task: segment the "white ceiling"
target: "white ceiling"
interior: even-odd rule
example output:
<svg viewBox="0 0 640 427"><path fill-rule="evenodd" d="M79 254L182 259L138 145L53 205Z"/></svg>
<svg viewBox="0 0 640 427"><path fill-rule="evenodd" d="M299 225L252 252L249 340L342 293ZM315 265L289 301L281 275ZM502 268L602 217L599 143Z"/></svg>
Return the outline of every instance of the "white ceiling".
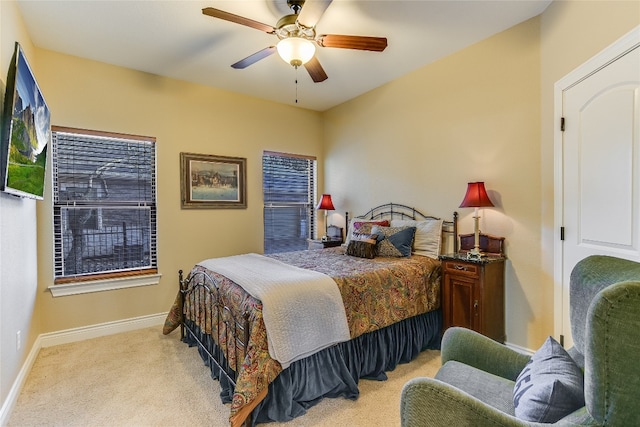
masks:
<svg viewBox="0 0 640 427"><path fill-rule="evenodd" d="M416 69L539 14L548 6L551 0L503 0L497 1L475 0L468 1L456 0L441 1L429 0L334 0L316 26L318 34L342 34L387 37L389 46L382 53L332 48L317 48L317 57L330 78L320 83L313 83L303 66L297 70L280 59L277 53L242 70L231 69L231 64L277 42L277 37L252 28L203 15L201 10L206 7L213 7L274 26L279 18L290 13L285 0L250 0L216 1L184 0L94 1L45 1L19 0L18 4L33 43L41 48L250 95L256 97L315 110L323 111L382 85Z"/></svg>

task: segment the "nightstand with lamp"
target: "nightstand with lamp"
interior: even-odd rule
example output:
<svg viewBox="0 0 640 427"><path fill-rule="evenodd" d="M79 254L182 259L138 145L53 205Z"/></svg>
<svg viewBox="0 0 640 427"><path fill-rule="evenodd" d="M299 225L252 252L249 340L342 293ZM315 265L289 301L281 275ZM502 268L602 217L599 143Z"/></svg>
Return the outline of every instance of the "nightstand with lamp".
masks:
<svg viewBox="0 0 640 427"><path fill-rule="evenodd" d="M506 259L503 252L504 238L480 233L478 207L494 207L487 194L483 182L468 183L467 192L460 207L474 207L474 234L460 235L460 248L459 253L440 255L443 267L443 331L452 326L459 326L474 330L500 342L505 342L504 305L504 267Z"/></svg>
<svg viewBox="0 0 640 427"><path fill-rule="evenodd" d="M316 206L316 210L324 210L324 215L325 233L320 240L309 240L309 249L322 249L341 245L343 241L342 234L342 228L328 224L328 210L335 210L330 194L323 194L319 202Z"/></svg>

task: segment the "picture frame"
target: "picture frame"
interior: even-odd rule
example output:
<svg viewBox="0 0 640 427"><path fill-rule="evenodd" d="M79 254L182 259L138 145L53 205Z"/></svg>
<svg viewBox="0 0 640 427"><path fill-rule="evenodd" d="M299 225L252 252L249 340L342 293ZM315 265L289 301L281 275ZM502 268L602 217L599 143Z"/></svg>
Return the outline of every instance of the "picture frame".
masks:
<svg viewBox="0 0 640 427"><path fill-rule="evenodd" d="M181 208L186 209L241 209L247 207L246 192L246 158L190 153L181 152L180 156L181 170Z"/></svg>

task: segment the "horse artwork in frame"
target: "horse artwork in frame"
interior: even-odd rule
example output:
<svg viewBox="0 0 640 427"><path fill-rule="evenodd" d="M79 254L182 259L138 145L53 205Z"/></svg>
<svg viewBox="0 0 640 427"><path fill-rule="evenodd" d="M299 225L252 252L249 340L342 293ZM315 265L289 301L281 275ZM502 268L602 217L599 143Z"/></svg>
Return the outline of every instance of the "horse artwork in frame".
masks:
<svg viewBox="0 0 640 427"><path fill-rule="evenodd" d="M246 193L246 158L187 153L180 153L181 169L181 205L182 209L201 208L220 208L224 209L235 208L247 208Z"/></svg>

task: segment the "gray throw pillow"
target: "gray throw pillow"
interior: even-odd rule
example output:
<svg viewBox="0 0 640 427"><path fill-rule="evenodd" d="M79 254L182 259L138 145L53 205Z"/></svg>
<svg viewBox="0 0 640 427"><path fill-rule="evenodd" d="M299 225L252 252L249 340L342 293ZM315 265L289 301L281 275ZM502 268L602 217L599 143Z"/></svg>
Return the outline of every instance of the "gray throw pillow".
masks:
<svg viewBox="0 0 640 427"><path fill-rule="evenodd" d="M542 346L533 356L517 378L513 395L516 417L528 421L544 423L553 423L585 405L584 398L584 380L582 371L559 343L553 337L549 337Z"/></svg>

